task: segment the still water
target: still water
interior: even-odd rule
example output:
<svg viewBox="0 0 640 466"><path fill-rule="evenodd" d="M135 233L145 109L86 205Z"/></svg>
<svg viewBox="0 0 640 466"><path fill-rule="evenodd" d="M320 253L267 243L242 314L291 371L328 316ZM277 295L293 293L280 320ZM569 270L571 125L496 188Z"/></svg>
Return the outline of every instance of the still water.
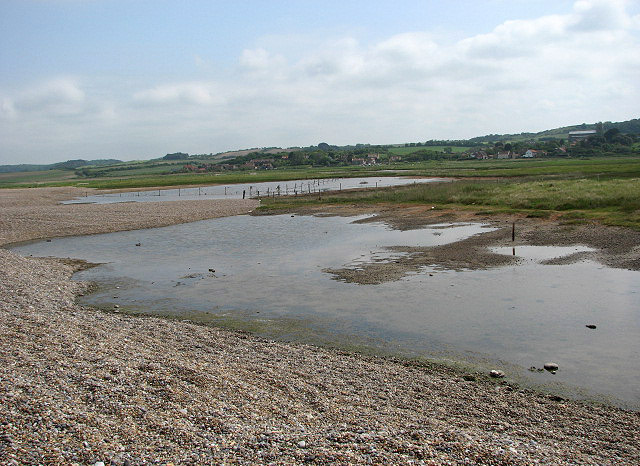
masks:
<svg viewBox="0 0 640 466"><path fill-rule="evenodd" d="M383 177L342 178L328 179L302 179L298 180L204 186L192 188L176 188L89 195L62 202L63 204L84 203L93 203L97 204L127 202L149 202L187 200L226 199L237 199L257 197L319 193L344 190L398 186L412 184L450 181L442 178Z"/></svg>
<svg viewBox="0 0 640 466"><path fill-rule="evenodd" d="M437 246L490 230L481 224L437 225L418 230L396 231L380 223L354 223L355 218L277 215L273 216L237 216L154 229L57 239L20 246L13 249L24 255L80 258L103 265L78 273L76 279L97 281L100 290L84 299L88 304L135 313L154 313L246 329L268 337L407 355L466 361L479 368L502 368L511 378L567 395L591 398L603 395L624 406L640 407L640 272L607 268L590 260L567 265L544 265L542 261L589 250L579 246L568 248L516 248L516 256L523 258L517 265L481 270L452 271L429 266L400 280L376 285L360 285L336 280L324 269L356 266L371 261L391 261L399 254L385 249L391 246ZM529 366L541 367L550 360L560 365L556 375L528 371ZM512 248L495 248L494 253L514 254ZM595 331L586 327L587 323L597 325Z"/></svg>

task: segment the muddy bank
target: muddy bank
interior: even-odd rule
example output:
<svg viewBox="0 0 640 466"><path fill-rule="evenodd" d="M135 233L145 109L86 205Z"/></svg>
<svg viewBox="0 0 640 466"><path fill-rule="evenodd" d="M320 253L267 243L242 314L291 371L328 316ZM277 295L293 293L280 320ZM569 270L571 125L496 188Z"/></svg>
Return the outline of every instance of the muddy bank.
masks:
<svg viewBox="0 0 640 466"><path fill-rule="evenodd" d="M416 272L425 267L450 270L479 269L508 265L517 262L518 258L490 252L489 247L550 246L584 245L596 251L562 258L548 263L570 263L587 259L599 262L609 267L633 270L640 270L640 232L620 227L609 227L596 224L567 224L554 220L533 219L522 216L490 216L467 212L433 209L429 206L385 207L332 206L294 210L297 214L350 216L357 215L371 215L358 222L383 222L395 229L408 230L440 224L473 222L487 224L487 232L458 242L441 246L424 248L414 247L390 247L390 251L406 253L408 255L389 262L374 262L367 264L359 264L357 268L327 269L339 280L363 284L376 284L399 279L411 272ZM515 240L511 240L515 223Z"/></svg>

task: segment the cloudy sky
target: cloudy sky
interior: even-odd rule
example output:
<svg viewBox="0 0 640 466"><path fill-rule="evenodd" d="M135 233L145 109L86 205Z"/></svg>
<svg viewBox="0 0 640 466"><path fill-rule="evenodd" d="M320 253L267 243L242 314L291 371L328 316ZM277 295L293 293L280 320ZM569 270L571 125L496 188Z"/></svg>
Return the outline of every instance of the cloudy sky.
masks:
<svg viewBox="0 0 640 466"><path fill-rule="evenodd" d="M47 163L75 158L147 159L171 152L210 153L253 147L367 143L378 144L464 138L487 134L535 131L582 122L619 121L640 117L640 1L636 0L361 0L233 0L0 0L0 163Z"/></svg>

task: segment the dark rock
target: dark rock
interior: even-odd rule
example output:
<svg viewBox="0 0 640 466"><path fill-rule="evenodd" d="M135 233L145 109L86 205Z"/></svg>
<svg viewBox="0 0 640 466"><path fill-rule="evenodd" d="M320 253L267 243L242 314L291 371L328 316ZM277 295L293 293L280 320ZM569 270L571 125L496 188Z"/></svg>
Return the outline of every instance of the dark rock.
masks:
<svg viewBox="0 0 640 466"><path fill-rule="evenodd" d="M544 364L544 369L552 373L555 373L559 368L558 364L552 362L548 362Z"/></svg>
<svg viewBox="0 0 640 466"><path fill-rule="evenodd" d="M596 325L591 324L587 324L586 327L590 329L595 329L597 328Z"/></svg>
<svg viewBox="0 0 640 466"><path fill-rule="evenodd" d="M475 381L476 379L476 377L474 375L466 374L461 377L466 381Z"/></svg>

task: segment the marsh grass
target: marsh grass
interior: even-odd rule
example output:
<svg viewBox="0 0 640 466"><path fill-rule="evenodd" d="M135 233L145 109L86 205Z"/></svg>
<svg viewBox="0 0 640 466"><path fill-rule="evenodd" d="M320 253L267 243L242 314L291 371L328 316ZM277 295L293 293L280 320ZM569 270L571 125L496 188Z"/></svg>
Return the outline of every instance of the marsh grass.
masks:
<svg viewBox="0 0 640 466"><path fill-rule="evenodd" d="M488 213L509 213L521 212L530 217L548 217L556 212L569 220L596 220L609 224L631 226L640 229L640 178L598 180L582 178L578 179L545 181L503 180L462 181L447 183L432 183L365 191L323 195L320 201L317 196L268 200L263 201L264 207L269 209L286 208L323 203L382 204L421 204L430 205L436 208L456 208Z"/></svg>

